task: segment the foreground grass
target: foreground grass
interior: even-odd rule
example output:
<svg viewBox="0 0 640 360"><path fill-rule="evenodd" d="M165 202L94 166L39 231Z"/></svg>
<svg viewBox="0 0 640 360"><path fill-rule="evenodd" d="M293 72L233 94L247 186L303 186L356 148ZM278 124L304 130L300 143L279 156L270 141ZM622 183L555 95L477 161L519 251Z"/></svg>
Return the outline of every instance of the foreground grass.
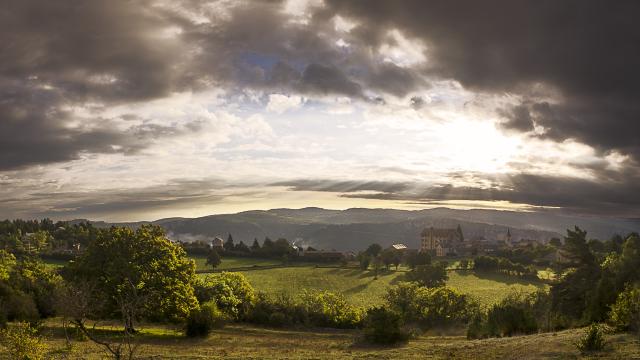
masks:
<svg viewBox="0 0 640 360"><path fill-rule="evenodd" d="M316 330L302 331L286 329L269 329L244 325L231 325L203 339L190 339L183 337L177 329L158 326L143 330L137 341L139 357L170 359L313 359L574 359L582 357L573 344L583 335L583 329L575 329L560 332L508 338L479 340L470 341L460 334L444 336L425 334L414 339L402 346L388 348L361 344L359 331L329 330ZM70 352L60 351L65 346L64 336L58 321L52 320L46 323L43 330L53 358L102 359L105 354L101 348L90 342L74 342ZM595 357L611 359L640 359L640 344L637 338L631 335L606 335L607 346L603 352L591 354ZM0 355L0 359L7 358Z"/></svg>

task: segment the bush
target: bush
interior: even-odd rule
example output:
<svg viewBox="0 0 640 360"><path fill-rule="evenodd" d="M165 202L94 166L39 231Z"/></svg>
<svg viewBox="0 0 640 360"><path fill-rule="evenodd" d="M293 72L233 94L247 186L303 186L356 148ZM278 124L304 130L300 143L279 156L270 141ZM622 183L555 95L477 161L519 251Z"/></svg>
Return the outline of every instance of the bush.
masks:
<svg viewBox="0 0 640 360"><path fill-rule="evenodd" d="M594 351L599 351L604 349L605 343L604 337L601 328L596 324L591 324L587 329L584 336L580 339L576 345L579 350L583 353Z"/></svg>
<svg viewBox="0 0 640 360"><path fill-rule="evenodd" d="M0 282L0 304L2 305L0 308L0 318L4 318L8 321L26 321L32 323L38 321L40 316L35 302L33 298L22 291L13 289L6 284Z"/></svg>
<svg viewBox="0 0 640 360"><path fill-rule="evenodd" d="M524 295L519 293L515 293L508 296L499 303L492 306L489 310L486 315L480 314L476 315L468 326L467 333L467 338L477 338L511 336L517 334L530 334L536 332L538 329L537 317L543 320L546 315L542 314L542 306L547 298L541 294Z"/></svg>
<svg viewBox="0 0 640 360"><path fill-rule="evenodd" d="M215 301L219 309L226 313L235 320L242 320L246 318L251 310L255 299L254 289L243 274L230 272L223 272L219 274L209 275L198 281L195 287L196 296L200 302Z"/></svg>
<svg viewBox="0 0 640 360"><path fill-rule="evenodd" d="M409 339L409 333L402 328L403 323L400 315L384 307L375 307L368 310L363 323L364 337L369 342L379 344L393 344L406 341Z"/></svg>
<svg viewBox="0 0 640 360"><path fill-rule="evenodd" d="M307 312L310 323L315 326L338 328L355 328L361 323L361 313L359 309L353 306L346 301L343 296L326 291L314 292L305 292L301 296L301 304Z"/></svg>
<svg viewBox="0 0 640 360"><path fill-rule="evenodd" d="M636 287L627 287L624 292L619 294L616 301L611 307L610 318L612 324L620 331L640 331L640 288Z"/></svg>
<svg viewBox="0 0 640 360"><path fill-rule="evenodd" d="M223 327L226 321L226 316L219 310L214 302L209 302L202 305L200 309L191 312L187 319L185 329L185 335L189 337L204 337L208 335L212 329Z"/></svg>
<svg viewBox="0 0 640 360"><path fill-rule="evenodd" d="M288 322L287 316L282 312L274 312L269 315L269 319L268 321L270 325L276 327L280 327L286 325Z"/></svg>
<svg viewBox="0 0 640 360"><path fill-rule="evenodd" d="M532 312L528 311L526 308L520 307L516 304L502 303L493 306L489 311L487 317L488 331L488 335L500 337L505 336L511 336L517 334L530 334L537 331L537 324Z"/></svg>
<svg viewBox="0 0 640 360"><path fill-rule="evenodd" d="M253 307L247 319L254 323L277 327L288 325L297 325L336 328L354 328L360 325L361 319L361 313L359 309L351 306L342 296L326 291L321 292L304 292L299 298L294 299L286 295L281 295L277 297L271 297L265 294L258 294Z"/></svg>
<svg viewBox="0 0 640 360"><path fill-rule="evenodd" d="M402 283L388 290L386 299L390 309L398 313L406 323L416 323L423 328L428 328L436 326L445 326L445 327L467 323L477 311L477 305L467 296L447 287L426 288L414 283Z"/></svg>
<svg viewBox="0 0 640 360"><path fill-rule="evenodd" d="M2 339L2 344L6 349L6 354L12 359L37 360L45 358L46 350L46 344L43 343L41 338L38 334L36 329L32 327L27 323L23 322L19 322L5 329L0 331L0 339Z"/></svg>

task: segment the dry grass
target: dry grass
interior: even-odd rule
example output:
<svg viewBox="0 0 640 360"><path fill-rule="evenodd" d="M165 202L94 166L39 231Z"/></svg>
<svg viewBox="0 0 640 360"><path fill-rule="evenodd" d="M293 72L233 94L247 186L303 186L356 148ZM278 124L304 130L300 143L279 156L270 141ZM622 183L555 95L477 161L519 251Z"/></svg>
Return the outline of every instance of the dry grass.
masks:
<svg viewBox="0 0 640 360"><path fill-rule="evenodd" d="M139 357L168 359L363 359L576 359L581 357L574 345L584 330L576 329L561 332L497 339L467 341L462 335L444 336L423 335L402 346L389 348L370 346L359 343L358 331L326 330L307 331L270 329L241 325L232 325L214 333L205 339L186 339L175 329L156 326L141 333L139 340ZM604 352L591 354L591 358L618 359L640 359L640 344L637 337L625 334L607 335L607 347ZM106 353L90 342L75 342L71 353L52 351L53 358L90 359L103 359ZM58 322L52 320L47 323L44 331L51 349L61 349L65 345Z"/></svg>

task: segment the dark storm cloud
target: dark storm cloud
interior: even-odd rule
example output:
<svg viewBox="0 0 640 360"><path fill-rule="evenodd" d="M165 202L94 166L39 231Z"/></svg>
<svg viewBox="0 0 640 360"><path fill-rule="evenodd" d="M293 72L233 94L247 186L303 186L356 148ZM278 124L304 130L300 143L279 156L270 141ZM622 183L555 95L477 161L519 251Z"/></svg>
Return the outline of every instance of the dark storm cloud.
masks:
<svg viewBox="0 0 640 360"><path fill-rule="evenodd" d="M117 153L132 154L141 151L158 138L181 135L187 133L194 133L200 130L202 124L199 120L186 121L178 127L172 126L163 126L144 122L140 125L131 126L124 132L117 130L112 123L112 119L95 118L91 126L70 127L66 125L73 117L71 113L58 107L64 101L58 91L42 89L28 82L21 84L15 81L9 86L0 88L0 171L40 164L78 159L82 153Z"/></svg>
<svg viewBox="0 0 640 360"><path fill-rule="evenodd" d="M194 65L199 73L212 74L220 81L225 81L233 86L250 86L265 89L277 89L312 94L336 94L362 98L365 88L384 94L403 96L423 83L418 73L411 69L399 67L389 63L382 63L371 55L369 44L353 43L346 49L336 44L337 40L343 37L348 40L353 36L345 33L336 33L333 23L322 8L317 8L309 22L292 21L291 15L284 13L282 2L250 2L232 7L228 18L208 24L186 25L184 39L198 46L201 52Z"/></svg>
<svg viewBox="0 0 640 360"><path fill-rule="evenodd" d="M161 184L133 189L127 188L117 188L105 190L98 192L74 191L42 191L41 187L27 189L25 194L18 198L8 198L0 199L0 203L7 208L11 207L14 214L23 209L28 213L41 217L46 216L58 219L64 218L68 219L80 216L100 217L116 213L131 215L184 206L194 207L222 202L226 199L225 195L217 194L216 191L223 187L228 191L232 190L234 186L216 179L194 180L183 180L177 179ZM0 209L0 217L5 215Z"/></svg>
<svg viewBox="0 0 640 360"><path fill-rule="evenodd" d="M410 70L405 68L400 67L391 63L384 63L376 69L374 71L368 82L368 84L371 88L376 89L401 97L405 96L410 92L416 90L421 84L424 89L426 84Z"/></svg>
<svg viewBox="0 0 640 360"><path fill-rule="evenodd" d="M334 67L325 66L317 64L310 64L305 70L302 77L302 88L312 91L327 94L343 94L357 97L361 97L361 86L350 80L338 69Z"/></svg>
<svg viewBox="0 0 640 360"><path fill-rule="evenodd" d="M74 99L142 100L166 95L172 88L171 68L179 57L178 49L168 41L157 47L155 40L168 25L160 16L144 9L150 2L112 1L25 1L8 1L0 12L0 41L3 45L3 50L0 54L0 76L17 79L36 78L41 82L63 90L67 97Z"/></svg>
<svg viewBox="0 0 640 360"><path fill-rule="evenodd" d="M470 201L508 201L514 203L545 207L557 207L569 212L633 217L640 213L640 174L627 171L623 174L610 172L607 181L597 181L575 178L525 174L496 177L492 176L485 179L494 183L495 187L456 186L449 184L439 184L429 185L416 183L388 182L317 180L302 180L272 184L279 186L287 186L294 191L311 191L334 192L343 197L352 198L402 201L414 203L430 203L453 200Z"/></svg>
<svg viewBox="0 0 640 360"><path fill-rule="evenodd" d="M509 119L505 125L508 129L526 131L532 130L527 111L536 112L536 123L550 129L544 136L557 140L572 138L590 145L601 151L617 150L640 158L640 107L637 100L640 96L640 49L640 24L637 20L640 4L636 1L541 1L507 0L472 1L409 0L400 2L368 0L344 1L328 0L325 11L355 19L361 25L352 31L363 41L374 47L380 43L389 29L397 28L411 37L422 39L427 45L428 64L422 71L437 77L457 79L466 88L494 93L511 92L523 96L529 105L505 112ZM538 104L530 86L539 82L559 91L561 95L555 102Z"/></svg>
<svg viewBox="0 0 640 360"><path fill-rule="evenodd" d="M168 25L160 16L144 9L149 2L109 1L25 1L8 1L0 11L0 84L0 171L32 165L77 159L82 153L135 153L149 144L139 139L149 134L149 130L137 129L134 133L117 131L108 120L97 116L84 127L70 126L76 119L67 107L91 105L99 108L116 103L139 101L161 97L178 88L179 83L174 72L179 66L175 63L179 56L177 44L165 42L159 47L154 40Z"/></svg>
<svg viewBox="0 0 640 360"><path fill-rule="evenodd" d="M105 109L114 104L137 102L165 97L174 91L197 90L218 86L234 91L243 91L248 88L314 94L338 94L367 100L379 95L363 95L366 86L384 93L402 96L420 84L414 71L387 64L378 64L368 53L368 48L355 44L346 52L335 43L338 38L330 18L317 14L306 24L294 21L285 13L281 2L254 2L233 4L226 17L201 1L180 1L163 4L158 1L78 1L9 1L0 11L0 87L3 97L0 107L3 153L0 157L0 170L75 159L82 153L99 153L117 151L132 153L126 134L102 127L100 118L95 119L91 130L70 130L68 124L75 120L66 107L92 104ZM141 143L134 146L141 149L146 145Z"/></svg>

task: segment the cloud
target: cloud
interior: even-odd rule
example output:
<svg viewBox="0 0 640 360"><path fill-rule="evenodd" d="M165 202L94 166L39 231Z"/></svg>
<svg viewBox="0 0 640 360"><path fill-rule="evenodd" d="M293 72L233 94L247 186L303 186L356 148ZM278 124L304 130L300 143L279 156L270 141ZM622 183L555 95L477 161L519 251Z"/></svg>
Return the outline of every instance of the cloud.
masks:
<svg viewBox="0 0 640 360"><path fill-rule="evenodd" d="M422 183L355 180L345 181L327 179L301 180L275 183L271 186L288 186L291 191L309 191L334 192L345 198L383 200L430 204L442 201L482 201L507 202L541 207L560 208L564 211L577 213L627 217L634 217L640 210L640 173L614 173L607 171L609 178L595 180L521 173L512 175L490 176L486 175L477 177L478 184L467 186L444 183L426 184ZM493 186L486 186L487 182Z"/></svg>
<svg viewBox="0 0 640 360"><path fill-rule="evenodd" d="M301 88L311 92L316 92L324 95L329 94L340 94L349 95L354 97L358 97L362 96L362 90L360 85L348 79L347 76L334 66L326 66L318 64L311 64L303 71L302 78Z"/></svg>
<svg viewBox="0 0 640 360"><path fill-rule="evenodd" d="M395 193L409 189L409 184L400 182L370 181L345 181L331 180L309 179L301 179L299 180L283 181L270 184L270 186L282 186L287 187L293 191L313 191L330 192L347 193L367 191L374 191L388 193Z"/></svg>
<svg viewBox="0 0 640 360"><path fill-rule="evenodd" d="M561 2L496 0L481 2L406 1L401 5L386 1L344 1L327 0L323 12L352 19L359 25L350 32L359 36L359 42L374 47L383 45L389 29L399 29L406 37L421 39L426 45L426 62L421 72L428 76L459 81L465 88L480 92L500 94L507 92L519 96L524 103L504 113L508 119L504 126L510 130L531 132L530 116L536 117L535 122L549 130L544 135L558 141L573 139L591 145L604 152L615 150L640 158L640 137L634 135L640 132L640 107L636 106L640 91L640 49L635 44L640 35L640 25L633 16L640 10L640 3L634 2L565 1ZM539 83L549 91L537 91ZM527 116L527 110L538 114Z"/></svg>
<svg viewBox="0 0 640 360"><path fill-rule="evenodd" d="M269 97L269 101L265 110L281 114L289 110L299 108L303 104L304 100L301 96L290 95L290 96L285 95L281 94L270 94Z"/></svg>

